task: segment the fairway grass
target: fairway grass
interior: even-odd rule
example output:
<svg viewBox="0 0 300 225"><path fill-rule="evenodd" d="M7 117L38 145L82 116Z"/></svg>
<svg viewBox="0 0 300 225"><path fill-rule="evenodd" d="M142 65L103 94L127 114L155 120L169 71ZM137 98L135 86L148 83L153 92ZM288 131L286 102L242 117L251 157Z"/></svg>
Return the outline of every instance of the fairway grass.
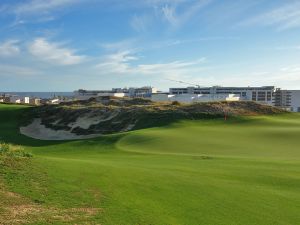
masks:
<svg viewBox="0 0 300 225"><path fill-rule="evenodd" d="M0 225L2 214L19 202L18 198L10 198L9 192L13 192L22 197L24 201L40 208L40 213L34 216L26 215L22 219L33 224L74 224L137 225L300 225L300 114L294 114L240 118L231 118L227 121L215 120L182 121L165 127L145 129L121 134L109 135L95 139L75 141L39 141L22 136L18 131L18 119L26 109L24 106L0 105L0 141L24 146L25 150L33 153L34 157L15 168L0 168L0 196L3 202L0 206ZM7 190L1 192L1 185ZM70 212L77 212L73 218ZM65 218L59 212L65 212Z"/></svg>

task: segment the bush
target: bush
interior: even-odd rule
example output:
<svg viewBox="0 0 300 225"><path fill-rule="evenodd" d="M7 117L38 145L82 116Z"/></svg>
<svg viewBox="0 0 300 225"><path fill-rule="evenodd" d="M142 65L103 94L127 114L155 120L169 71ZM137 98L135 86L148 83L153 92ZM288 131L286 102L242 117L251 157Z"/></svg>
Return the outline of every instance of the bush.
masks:
<svg viewBox="0 0 300 225"><path fill-rule="evenodd" d="M0 156L15 157L25 158L29 158L33 156L31 153L25 152L23 148L20 146L15 146L5 143L1 143L0 146Z"/></svg>
<svg viewBox="0 0 300 225"><path fill-rule="evenodd" d="M172 105L179 106L181 105L180 102L176 101L174 101L173 100Z"/></svg>
<svg viewBox="0 0 300 225"><path fill-rule="evenodd" d="M4 143L0 143L0 154L4 154L8 153L10 148L8 144Z"/></svg>

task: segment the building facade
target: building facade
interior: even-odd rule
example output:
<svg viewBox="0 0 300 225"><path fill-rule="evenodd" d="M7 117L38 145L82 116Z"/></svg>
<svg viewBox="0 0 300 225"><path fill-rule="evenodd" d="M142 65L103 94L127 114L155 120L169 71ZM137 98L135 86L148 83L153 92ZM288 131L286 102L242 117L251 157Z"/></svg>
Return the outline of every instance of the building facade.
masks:
<svg viewBox="0 0 300 225"><path fill-rule="evenodd" d="M79 100L87 100L91 98L104 95L108 96L109 95L114 96L124 94L124 97L139 98L151 98L152 94L157 93L157 89L153 87L147 86L146 87L136 88L113 88L110 90L85 90L81 89L76 91L74 91L74 97Z"/></svg>
<svg viewBox="0 0 300 225"><path fill-rule="evenodd" d="M240 96L240 100L245 101L255 101L264 104L273 105L274 101L275 86L251 87L226 87L214 86L212 87L198 87L176 88L170 88L169 92L171 95L190 94L207 94L211 95L226 94L233 94L238 95Z"/></svg>
<svg viewBox="0 0 300 225"><path fill-rule="evenodd" d="M215 95L207 94L178 94L174 95L166 94L153 94L151 98L152 101L157 102L172 102L176 101L181 103L185 103L190 104L188 103L207 102L226 101L238 101L240 100L240 96L235 94L213 94Z"/></svg>
<svg viewBox="0 0 300 225"><path fill-rule="evenodd" d="M274 106L282 108L292 112L300 112L300 90L285 90L277 89L274 96Z"/></svg>

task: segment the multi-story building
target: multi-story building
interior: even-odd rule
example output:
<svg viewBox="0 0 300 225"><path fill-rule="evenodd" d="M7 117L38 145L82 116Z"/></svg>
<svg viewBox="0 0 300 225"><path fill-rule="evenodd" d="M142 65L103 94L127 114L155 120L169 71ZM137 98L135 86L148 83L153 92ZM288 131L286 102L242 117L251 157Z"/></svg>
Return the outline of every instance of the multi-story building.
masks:
<svg viewBox="0 0 300 225"><path fill-rule="evenodd" d="M169 92L171 95L188 94L208 94L212 95L225 94L232 94L239 95L241 100L244 101L254 101L259 102L264 104L273 105L274 96L275 88L274 86L252 87L226 87L214 86L212 87L198 87L176 88L170 88Z"/></svg>
<svg viewBox="0 0 300 225"><path fill-rule="evenodd" d="M296 112L300 112L300 90L286 90L276 89L276 91L274 95L274 106L279 107L285 109L289 111Z"/></svg>
<svg viewBox="0 0 300 225"><path fill-rule="evenodd" d="M82 100L87 99L94 97L107 95L109 96L113 96L116 94L120 94L124 93L124 96L134 98L151 98L152 94L157 93L157 89L149 86L145 86L147 87L135 88L112 88L112 90L85 90L81 89L77 91L74 92L75 98L78 99Z"/></svg>

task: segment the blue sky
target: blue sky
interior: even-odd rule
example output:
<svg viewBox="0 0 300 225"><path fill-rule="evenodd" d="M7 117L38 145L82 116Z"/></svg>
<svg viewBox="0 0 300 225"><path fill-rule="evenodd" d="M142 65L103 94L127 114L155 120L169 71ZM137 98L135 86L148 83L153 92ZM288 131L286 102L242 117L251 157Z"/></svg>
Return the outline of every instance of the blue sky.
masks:
<svg viewBox="0 0 300 225"><path fill-rule="evenodd" d="M203 86L217 85L228 86L274 85L283 88L300 89L300 0L145 0L1 0L0 7L0 91L70 91L81 88L90 89L109 89L113 87L129 87L151 85L163 90L176 86L186 86L169 80L178 80Z"/></svg>

